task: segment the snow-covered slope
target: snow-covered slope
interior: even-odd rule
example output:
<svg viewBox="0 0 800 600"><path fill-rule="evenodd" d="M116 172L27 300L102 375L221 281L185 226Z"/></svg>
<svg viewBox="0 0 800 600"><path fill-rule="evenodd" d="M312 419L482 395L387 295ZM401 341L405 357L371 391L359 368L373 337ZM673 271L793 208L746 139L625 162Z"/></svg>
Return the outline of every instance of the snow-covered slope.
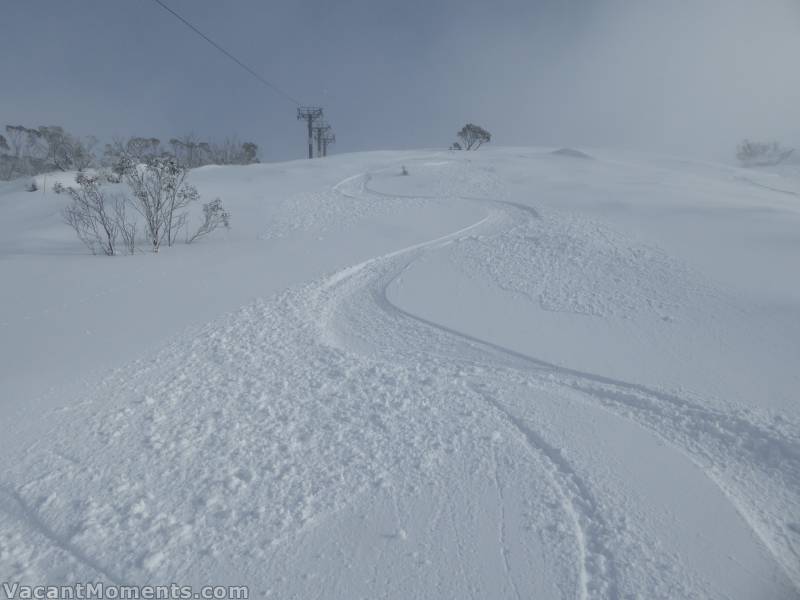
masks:
<svg viewBox="0 0 800 600"><path fill-rule="evenodd" d="M6 184L0 191L0 574L4 580L43 584L100 580L121 584L248 584L252 598L797 598L800 593L800 283L800 180L789 173L766 173L659 157L521 148L474 152L383 152L251 167L198 169L191 177L205 197L221 196L233 215L232 231L191 246L131 257L87 257L58 217L63 197Z"/></svg>

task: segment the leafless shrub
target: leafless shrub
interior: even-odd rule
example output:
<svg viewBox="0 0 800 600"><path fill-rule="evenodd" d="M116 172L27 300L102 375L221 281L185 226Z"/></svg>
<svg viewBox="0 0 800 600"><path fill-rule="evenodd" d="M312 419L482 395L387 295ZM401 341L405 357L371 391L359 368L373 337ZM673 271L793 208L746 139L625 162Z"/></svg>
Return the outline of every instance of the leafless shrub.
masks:
<svg viewBox="0 0 800 600"><path fill-rule="evenodd" d="M189 170L178 165L174 159L157 157L148 159L141 165L127 159L122 169L124 179L131 189L135 199L134 206L144 219L148 236L154 252L158 252L163 242L170 246L175 242L178 233L186 224L187 215L184 209L200 197L197 190L185 181Z"/></svg>
<svg viewBox="0 0 800 600"><path fill-rule="evenodd" d="M52 189L57 193L67 193L71 199L71 203L63 211L64 221L74 229L78 237L90 250L94 254L101 253L110 256L115 254L117 237L120 229L120 224L112 206L102 188L98 176L78 173L76 179L77 187L67 187L57 184Z"/></svg>
<svg viewBox="0 0 800 600"><path fill-rule="evenodd" d="M220 199L218 198L210 202L203 205L204 220L195 232L186 239L187 244L207 235L220 227L230 229L230 213L225 210Z"/></svg>

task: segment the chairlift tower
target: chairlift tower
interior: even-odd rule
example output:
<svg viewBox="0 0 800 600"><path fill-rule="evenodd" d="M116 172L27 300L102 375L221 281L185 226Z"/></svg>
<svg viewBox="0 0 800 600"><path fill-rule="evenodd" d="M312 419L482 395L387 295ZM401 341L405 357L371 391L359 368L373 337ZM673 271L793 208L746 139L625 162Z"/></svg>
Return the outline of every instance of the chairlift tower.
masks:
<svg viewBox="0 0 800 600"><path fill-rule="evenodd" d="M322 138L322 146L323 156L327 156L327 149L329 144L333 144L336 142L336 138L335 134L329 131L329 132L325 134Z"/></svg>
<svg viewBox="0 0 800 600"><path fill-rule="evenodd" d="M297 120L305 120L307 124L308 138L308 157L309 159L313 158L313 129L316 122L321 121L323 115L323 111L322 107L302 106L297 108Z"/></svg>
<svg viewBox="0 0 800 600"><path fill-rule="evenodd" d="M323 138L331 131L331 126L327 122L323 121L319 121L312 128L316 143L317 157L320 157L324 155L322 146L323 142Z"/></svg>

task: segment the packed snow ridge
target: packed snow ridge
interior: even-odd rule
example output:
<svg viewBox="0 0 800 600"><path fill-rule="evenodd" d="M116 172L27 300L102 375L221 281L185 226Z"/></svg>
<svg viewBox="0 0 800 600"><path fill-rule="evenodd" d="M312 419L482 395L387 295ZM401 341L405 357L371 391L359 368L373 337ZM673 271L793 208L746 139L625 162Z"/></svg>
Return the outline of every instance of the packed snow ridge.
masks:
<svg viewBox="0 0 800 600"><path fill-rule="evenodd" d="M189 177L204 197L221 196L232 215L232 230L194 245L127 257L89 257L58 216L64 200L47 189L26 193L23 181L0 186L0 468L0 580L38 585L99 581L121 585L247 585L254 598L643 598L787 599L800 597L800 276L800 172L747 170L665 157L547 148L505 148L476 152L378 152L269 165L197 168Z"/></svg>

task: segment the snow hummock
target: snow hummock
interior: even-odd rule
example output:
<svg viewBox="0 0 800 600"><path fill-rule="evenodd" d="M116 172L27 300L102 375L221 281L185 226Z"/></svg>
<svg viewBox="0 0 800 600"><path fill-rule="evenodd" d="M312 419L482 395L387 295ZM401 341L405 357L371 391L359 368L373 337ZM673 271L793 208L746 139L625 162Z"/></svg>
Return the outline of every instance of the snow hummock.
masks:
<svg viewBox="0 0 800 600"><path fill-rule="evenodd" d="M579 150L570 148L562 148L552 152L553 155L562 156L573 158L588 159L592 159L591 156Z"/></svg>
<svg viewBox="0 0 800 600"><path fill-rule="evenodd" d="M475 152L376 152L270 165L197 169L190 176L205 198L220 196L232 214L232 229L198 243L130 257L89 257L58 218L64 199L45 188L28 194L22 181L0 185L0 392L0 571L4 580L43 585L87 581L123 584L249 585L252 598L793 598L800 589L800 410L797 401L800 330L800 202L777 190L800 190L800 177L667 158L593 151L593 161L563 161L549 149L517 148Z"/></svg>

